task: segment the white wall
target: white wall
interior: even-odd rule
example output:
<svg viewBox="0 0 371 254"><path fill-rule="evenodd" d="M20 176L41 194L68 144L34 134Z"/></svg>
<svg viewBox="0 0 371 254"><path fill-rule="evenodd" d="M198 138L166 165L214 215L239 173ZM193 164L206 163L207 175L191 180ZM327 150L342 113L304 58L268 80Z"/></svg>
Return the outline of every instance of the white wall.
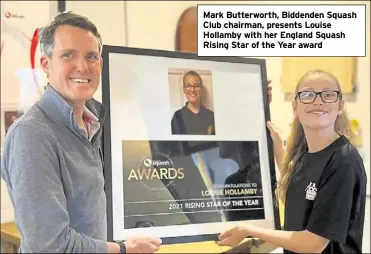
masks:
<svg viewBox="0 0 371 254"><path fill-rule="evenodd" d="M23 2L5 2L1 1L1 41L4 45L1 54L1 107L9 109L17 110L24 106L19 100L25 90L27 94L27 99L22 102L33 102L37 100L38 96L38 89L34 84L33 79L29 79L26 83L22 78L25 72L30 72L31 68L30 59L30 40L36 28L40 28L48 22L55 13L52 7L57 8L56 4L45 2L31 2L27 1ZM6 18L4 14L7 12L18 15L18 18ZM38 69L40 65L38 59L40 55L39 50L37 50L35 65ZM1 141L3 141L4 132L3 119L1 119ZM39 10L33 12L29 9ZM41 76L39 80L44 80ZM44 15L37 14L39 13L44 13Z"/></svg>
<svg viewBox="0 0 371 254"><path fill-rule="evenodd" d="M66 1L66 11L73 11L89 18L97 27L103 39L103 44L122 46L126 44L125 39L126 41L125 10L125 2L121 1L92 1L88 2L78 1Z"/></svg>

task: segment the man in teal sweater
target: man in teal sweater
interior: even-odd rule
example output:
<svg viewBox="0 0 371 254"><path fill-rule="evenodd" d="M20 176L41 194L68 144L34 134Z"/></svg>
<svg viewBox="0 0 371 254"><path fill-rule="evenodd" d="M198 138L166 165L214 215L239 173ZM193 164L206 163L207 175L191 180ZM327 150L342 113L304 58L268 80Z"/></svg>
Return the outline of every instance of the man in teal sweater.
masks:
<svg viewBox="0 0 371 254"><path fill-rule="evenodd" d="M71 13L64 13L58 15L51 24L43 29L40 40L42 54L41 65L49 80L49 84L41 99L17 121L10 128L6 137L1 164L1 175L7 184L10 197L14 207L16 223L21 235L20 253L58 252L65 253L152 253L158 250L161 243L160 238L140 237L129 239L123 243L107 242L106 199L104 189L104 182L101 146L101 135L105 114L105 107L92 98L99 84L102 67L102 39L94 24L84 17Z"/></svg>

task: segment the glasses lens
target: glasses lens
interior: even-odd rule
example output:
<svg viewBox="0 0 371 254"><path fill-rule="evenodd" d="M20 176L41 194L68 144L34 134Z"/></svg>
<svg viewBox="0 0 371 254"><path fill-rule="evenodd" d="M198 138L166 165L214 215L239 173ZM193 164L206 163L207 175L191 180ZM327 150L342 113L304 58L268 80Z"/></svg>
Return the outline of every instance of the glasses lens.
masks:
<svg viewBox="0 0 371 254"><path fill-rule="evenodd" d="M300 93L300 97L299 97L301 102L304 103L312 103L314 101L315 97L315 93L310 91L305 91Z"/></svg>
<svg viewBox="0 0 371 254"><path fill-rule="evenodd" d="M338 95L336 91L324 91L321 96L322 96L323 101L326 102L331 103L336 102Z"/></svg>
<svg viewBox="0 0 371 254"><path fill-rule="evenodd" d="M189 90L193 88L195 89L193 90L200 90L201 86L202 85L194 85L186 84L185 87L188 91Z"/></svg>

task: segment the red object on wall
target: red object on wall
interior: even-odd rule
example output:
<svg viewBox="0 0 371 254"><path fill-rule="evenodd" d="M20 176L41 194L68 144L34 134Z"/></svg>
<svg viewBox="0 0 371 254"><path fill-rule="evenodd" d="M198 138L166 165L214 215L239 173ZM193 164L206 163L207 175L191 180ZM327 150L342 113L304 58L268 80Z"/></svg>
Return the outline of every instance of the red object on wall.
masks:
<svg viewBox="0 0 371 254"><path fill-rule="evenodd" d="M30 59L31 69L32 71L35 70L36 66L36 58L35 60L36 55L36 51L39 41L39 30L40 29L36 28L31 39L23 32L22 31L18 31L31 42L30 47ZM39 90L39 85L35 74L33 71L34 84L39 94L40 96L41 94L41 92ZM1 44L0 56L3 51L5 43L5 41L2 41Z"/></svg>
<svg viewBox="0 0 371 254"><path fill-rule="evenodd" d="M39 89L39 85L34 71L35 69L35 61L36 51L39 40L39 30L40 29L36 28L33 35L31 40L30 53L31 68L33 72L34 83L39 94L40 96L41 94L41 93Z"/></svg>

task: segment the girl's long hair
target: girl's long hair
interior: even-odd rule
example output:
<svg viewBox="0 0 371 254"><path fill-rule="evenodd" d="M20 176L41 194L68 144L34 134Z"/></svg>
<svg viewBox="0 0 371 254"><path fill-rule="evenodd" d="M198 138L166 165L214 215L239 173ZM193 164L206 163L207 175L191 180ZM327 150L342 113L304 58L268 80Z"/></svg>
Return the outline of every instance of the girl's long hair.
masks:
<svg viewBox="0 0 371 254"><path fill-rule="evenodd" d="M276 192L277 196L281 201L285 202L287 188L291 178L292 173L302 155L306 152L308 148L302 124L300 122L296 115L291 125L291 131L289 136L287 140L286 152L280 169L281 175L280 179L278 180L278 184ZM350 128L349 121L345 112L338 115L335 124L334 128L337 133L346 137L352 142L354 135ZM341 88L337 79L335 76L323 70L312 70L302 76L298 83L296 87L295 94L298 90L301 84L305 81L311 78L323 78L330 79L336 82L339 90L341 93ZM342 97L339 97L340 103L344 103Z"/></svg>

